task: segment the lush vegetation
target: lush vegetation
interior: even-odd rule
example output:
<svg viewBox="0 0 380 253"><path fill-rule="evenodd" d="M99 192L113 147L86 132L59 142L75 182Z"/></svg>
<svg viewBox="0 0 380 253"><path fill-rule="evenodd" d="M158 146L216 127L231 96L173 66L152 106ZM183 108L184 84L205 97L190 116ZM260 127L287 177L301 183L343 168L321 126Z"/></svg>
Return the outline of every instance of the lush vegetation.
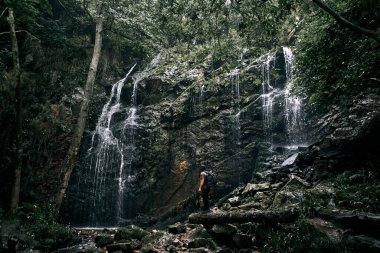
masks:
<svg viewBox="0 0 380 253"><path fill-rule="evenodd" d="M342 243L333 242L324 234L318 231L304 219L299 219L296 223L288 226L274 227L276 228L268 227L264 228L258 233L258 237L262 238L264 242L262 246L261 245L262 252L268 253L273 252L284 252L295 253L310 252L314 253L323 252L352 252L347 246Z"/></svg>
<svg viewBox="0 0 380 253"><path fill-rule="evenodd" d="M370 87L378 87L380 82L380 74L376 66L380 65L380 53L379 44L374 40L352 31L339 25L333 18L321 10L315 9L310 16L304 16L298 26L299 32L297 36L297 42L296 47L297 51L298 87L309 100L309 105L314 105L312 109L317 109L326 108L330 103L364 90ZM351 1L329 1L330 6L347 19L358 25L370 29L376 29L380 23L379 6L378 1Z"/></svg>
<svg viewBox="0 0 380 253"><path fill-rule="evenodd" d="M304 95L311 110L318 113L338 100L350 99L353 94L379 87L380 79L380 44L372 38L343 27L329 15L311 2L296 0L245 1L231 0L195 0L123 1L35 0L5 0L0 2L0 146L1 173L0 182L0 216L9 209L11 187L17 153L16 136L21 133L22 165L21 202L52 202L61 179L60 174L83 94L84 85L94 42L96 5L103 2L104 32L104 44L92 103L96 109L88 117L93 120L101 108L96 107L99 101L104 101L104 93L111 80L117 80L133 64L137 62L140 68L154 55L164 49L182 56L178 71L184 71L192 65L204 65L210 68L204 81L207 88L212 89L220 85L219 78L235 69L242 54L248 55L252 59L283 45L291 46L295 49L297 60L296 90ZM60 240L73 239L69 229L56 223L56 212L48 206L41 208L31 205L23 205L17 215L22 227L29 227L27 245L46 250L52 250ZM338 177L336 183L335 203L342 207L347 207L362 211L380 211L377 197L379 192L378 178L363 172L356 183L347 176ZM380 5L378 0L328 0L328 5L340 15L361 27L376 30L380 25ZM21 64L22 114L22 130L19 134L15 127L17 119L17 99L12 46L7 17L9 8L14 9ZM294 237L287 231L269 231L267 236L277 242L272 248L264 247L264 252L274 252L279 249L289 248L289 252L302 252L303 249L293 249L289 245L309 244L314 232L308 226L300 223L295 226L297 233ZM306 209L311 206L326 206L332 194L307 192L303 205ZM324 239L313 244L313 252L323 252ZM219 102L214 96L207 102L210 107ZM304 233L311 234L310 238L300 237ZM327 245L330 250L335 249L338 245ZM248 80L258 85L260 80ZM179 59L169 59L173 64Z"/></svg>

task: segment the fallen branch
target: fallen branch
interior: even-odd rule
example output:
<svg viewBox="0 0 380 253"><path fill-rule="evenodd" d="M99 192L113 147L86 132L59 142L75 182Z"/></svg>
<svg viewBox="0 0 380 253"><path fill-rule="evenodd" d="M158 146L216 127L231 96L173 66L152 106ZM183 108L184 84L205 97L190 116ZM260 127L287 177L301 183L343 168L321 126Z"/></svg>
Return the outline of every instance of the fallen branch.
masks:
<svg viewBox="0 0 380 253"><path fill-rule="evenodd" d="M237 223L254 222L270 224L275 224L281 222L291 222L297 219L299 215L299 211L296 209L287 209L289 210L275 211L249 211L245 212L237 211L230 212L212 213L194 213L189 216L189 222L195 224L213 225L214 224Z"/></svg>

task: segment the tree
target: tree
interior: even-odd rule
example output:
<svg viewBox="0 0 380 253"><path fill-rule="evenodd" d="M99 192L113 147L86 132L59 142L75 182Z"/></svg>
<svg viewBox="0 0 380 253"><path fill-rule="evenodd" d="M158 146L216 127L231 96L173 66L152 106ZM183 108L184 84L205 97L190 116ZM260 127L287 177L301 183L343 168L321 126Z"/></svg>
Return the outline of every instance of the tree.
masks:
<svg viewBox="0 0 380 253"><path fill-rule="evenodd" d="M21 71L20 71L18 43L16 34L14 13L12 8L8 8L9 15L8 17L8 21L10 28L11 39L12 45L12 55L14 68L15 84L15 97L16 103L15 107L16 115L16 146L15 144L16 151L15 168L13 182L11 197L11 203L10 207L12 212L14 212L18 206L19 202L20 184L21 180L22 158L22 152L23 154L22 145L22 93L20 75Z"/></svg>
<svg viewBox="0 0 380 253"><path fill-rule="evenodd" d="M359 33L369 37L375 40L380 44L380 31L375 31L364 28L354 24L341 16L332 9L322 1L320 0L311 0L322 9L332 16L338 23L347 28L351 29L351 30Z"/></svg>
<svg viewBox="0 0 380 253"><path fill-rule="evenodd" d="M62 182L59 189L55 202L56 202L56 207L59 209L62 203L69 181L72 172L75 165L76 159L80 146L88 114L89 104L91 100L93 88L97 71L100 56L101 52L102 42L103 20L102 13L102 4L101 0L98 4L97 9L95 20L96 24L95 43L91 62L88 73L84 91L84 95L76 125L69 149L68 150L64 163L64 169Z"/></svg>

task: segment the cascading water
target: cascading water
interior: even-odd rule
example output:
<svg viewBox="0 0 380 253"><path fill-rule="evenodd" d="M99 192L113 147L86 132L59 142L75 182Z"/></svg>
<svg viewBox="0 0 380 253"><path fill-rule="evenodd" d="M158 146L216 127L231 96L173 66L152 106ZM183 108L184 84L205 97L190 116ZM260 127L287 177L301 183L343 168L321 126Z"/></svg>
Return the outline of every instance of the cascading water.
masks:
<svg viewBox="0 0 380 253"><path fill-rule="evenodd" d="M112 88L109 100L103 107L101 115L98 120L95 130L92 135L91 147L88 149L89 171L88 176L93 177L93 184L90 191L93 198L91 207L95 209L106 209L105 203L104 199L110 194L113 198L114 193L107 191L106 187L109 187L107 180L108 174L110 174L109 165L120 162L119 171L119 182L124 179L120 176L123 175L123 169L124 145L122 141L122 135L117 128L111 126L112 117L116 113L121 112L120 96L126 80L135 67L136 63L129 71L125 77L114 84ZM122 192L120 183L118 183L116 214L117 220L121 215L121 210L122 206L120 201ZM102 219L97 218L96 212L91 212L91 225L98 225L97 222ZM115 170L112 174L118 173Z"/></svg>
<svg viewBox="0 0 380 253"><path fill-rule="evenodd" d="M286 128L288 140L290 146L295 146L302 145L305 140L302 128L302 119L301 100L298 96L291 94L292 87L294 75L294 57L293 53L289 47L283 47L283 51L285 62L286 77L285 98L285 114Z"/></svg>
<svg viewBox="0 0 380 253"><path fill-rule="evenodd" d="M233 109L230 116L231 117L232 133L234 154L232 160L233 164L232 165L233 168L240 168L241 158L240 159L241 145L241 136L240 113L239 101L240 97L240 76L239 69L235 68L231 73L231 95L233 103ZM238 181L240 185L241 182L241 177L239 172Z"/></svg>
<svg viewBox="0 0 380 253"><path fill-rule="evenodd" d="M205 85L202 81L202 83L200 83L199 92L199 116L202 116L203 114L203 107L204 97L205 89Z"/></svg>
<svg viewBox="0 0 380 253"><path fill-rule="evenodd" d="M231 95L236 98L239 99L240 97L240 80L239 69L236 68L232 71L231 76Z"/></svg>
<svg viewBox="0 0 380 253"><path fill-rule="evenodd" d="M273 102L276 97L280 94L280 90L272 86L271 79L271 66L275 65L275 54L267 54L261 63L262 85L262 96L261 94L262 99L263 117L264 130L264 134L267 141L272 142L272 137L271 132L272 134L273 112Z"/></svg>
<svg viewBox="0 0 380 253"><path fill-rule="evenodd" d="M136 131L141 127L138 123L137 106L137 98L138 84L151 73L152 68L159 63L160 55L158 55L143 71L133 76L133 81L130 99L126 107L125 100L121 102L121 95L127 79L133 70L135 65L131 68L125 77L117 82L113 85L109 99L103 107L101 115L98 119L96 127L92 134L91 138L90 147L87 151L85 157L82 159L81 168L84 171L78 172L77 184L75 188L81 192L73 193L74 198L78 198L78 209L80 220L74 222L75 225L94 226L110 226L119 225L125 220L126 208L126 201L136 179L134 175L133 164L136 159L138 151L135 142ZM83 199L83 193L87 193L85 199Z"/></svg>

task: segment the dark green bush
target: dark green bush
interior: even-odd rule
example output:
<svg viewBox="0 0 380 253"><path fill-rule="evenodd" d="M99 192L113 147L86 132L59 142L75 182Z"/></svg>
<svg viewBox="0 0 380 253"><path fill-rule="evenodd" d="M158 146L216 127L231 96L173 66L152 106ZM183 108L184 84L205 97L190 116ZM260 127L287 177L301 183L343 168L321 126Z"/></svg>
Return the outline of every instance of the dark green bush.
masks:
<svg viewBox="0 0 380 253"><path fill-rule="evenodd" d="M262 242L261 248L260 252L267 253L276 253L280 252L295 253L327 253L350 252L348 248L345 245L331 241L326 235L318 231L313 227L304 219L300 219L294 224L289 225L285 227L265 227L260 229L257 234L258 240Z"/></svg>
<svg viewBox="0 0 380 253"><path fill-rule="evenodd" d="M26 243L25 247L37 249L45 251L49 251L75 244L79 241L79 240L73 229L67 225L64 225L57 222L58 212L54 206L50 204L45 204L40 207L36 205L26 204L19 208L17 216L21 217L21 230L26 232Z"/></svg>
<svg viewBox="0 0 380 253"><path fill-rule="evenodd" d="M380 212L380 187L379 176L376 172L365 170L360 171L355 171L347 172L338 176L335 183L336 187L336 194L335 203L342 208L347 209L353 209L358 211L371 212L377 213Z"/></svg>

